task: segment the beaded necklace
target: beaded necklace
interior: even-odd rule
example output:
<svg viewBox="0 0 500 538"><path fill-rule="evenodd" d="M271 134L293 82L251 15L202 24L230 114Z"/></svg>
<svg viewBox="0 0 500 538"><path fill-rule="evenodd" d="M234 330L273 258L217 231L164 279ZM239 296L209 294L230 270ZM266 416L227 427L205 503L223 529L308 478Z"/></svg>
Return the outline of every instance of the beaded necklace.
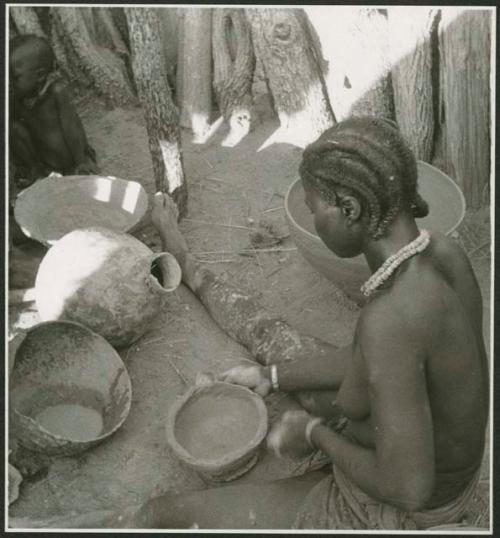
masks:
<svg viewBox="0 0 500 538"><path fill-rule="evenodd" d="M428 231L423 229L417 238L400 249L399 251L387 258L377 271L371 275L371 276L360 288L363 295L367 297L373 293L382 283L386 281L403 262L409 258L421 252L429 245L430 237Z"/></svg>

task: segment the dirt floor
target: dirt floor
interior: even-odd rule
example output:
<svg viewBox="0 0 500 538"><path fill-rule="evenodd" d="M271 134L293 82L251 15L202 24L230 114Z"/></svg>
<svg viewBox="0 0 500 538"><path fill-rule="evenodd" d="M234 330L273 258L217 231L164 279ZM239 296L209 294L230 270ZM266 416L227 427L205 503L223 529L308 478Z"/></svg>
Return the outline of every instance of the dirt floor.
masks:
<svg viewBox="0 0 500 538"><path fill-rule="evenodd" d="M289 185L296 178L301 149L285 144L275 144L257 153L258 148L278 125L272 120L264 120L265 110L261 113L252 132L235 148L220 147L220 142L225 134L225 127L204 145L191 145L189 132L183 133L183 159L189 186L189 216L180 225L192 251L216 273L257 294L263 303L304 332L340 345L350 343L359 308L330 282L316 272L300 255L289 237L283 208L284 196ZM250 359L246 350L229 339L212 320L190 291L182 285L169 299L165 310L143 338L121 354L130 374L134 393L131 411L123 427L105 443L77 457L53 458L48 469L23 482L19 498L10 508L10 516L17 518L39 518L98 509L111 509L144 501L150 496L169 491L179 492L207 487L197 474L180 463L165 444L165 420L169 407L193 382L198 371L220 371ZM96 149L103 173L141 182L151 195L154 191L151 161L141 109L108 109L99 102L81 103L81 114L91 142ZM460 230L459 239L471 255L485 298L485 336L489 339L489 214L485 210L468 214ZM240 480L257 481L279 478L299 473L301 469L279 460L262 450L258 465ZM489 453L485 458L481 488L472 524L488 525L486 506L489 470ZM23 310L11 309L9 323L10 333L37 322L36 312L33 303ZM252 234L261 225L272 226L268 244L277 248L274 252L263 251L242 255L239 251L253 248ZM11 275L19 287L27 287L34 279L36 265L27 261L24 270ZM268 402L271 419L284 409L294 405L288 397L272 395ZM146 221L136 235L155 250L159 250L157 236Z"/></svg>

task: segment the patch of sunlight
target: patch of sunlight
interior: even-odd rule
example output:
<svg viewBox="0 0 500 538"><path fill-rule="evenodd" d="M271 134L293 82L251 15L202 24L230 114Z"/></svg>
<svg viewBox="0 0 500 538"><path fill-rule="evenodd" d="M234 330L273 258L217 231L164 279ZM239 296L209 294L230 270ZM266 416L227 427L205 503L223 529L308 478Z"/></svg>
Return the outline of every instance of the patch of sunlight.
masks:
<svg viewBox="0 0 500 538"><path fill-rule="evenodd" d="M112 179L105 178L99 177L96 181L97 188L93 198L99 201L106 202L110 201L112 185Z"/></svg>
<svg viewBox="0 0 500 538"><path fill-rule="evenodd" d="M351 106L366 94L389 70L385 39L387 31L380 25L384 23L383 17L378 18L369 16L371 9L347 6L315 6L306 8L306 12L320 40L323 58L327 64L325 68L325 78L329 91L329 98L337 120L340 121L349 115Z"/></svg>
<svg viewBox="0 0 500 538"><path fill-rule="evenodd" d="M442 32L459 17L465 13L470 10L465 7L453 6L443 6L440 8L441 14L441 19L439 27L439 31ZM479 7L474 7L473 10L482 9Z"/></svg>
<svg viewBox="0 0 500 538"><path fill-rule="evenodd" d="M168 188L170 194L178 188L182 186L183 175L182 172L182 167L179 158L180 153L179 144L160 139L159 144L162 153L162 157L168 181Z"/></svg>
<svg viewBox="0 0 500 538"><path fill-rule="evenodd" d="M122 208L126 211L132 214L134 213L138 203L139 199L140 191L141 187L139 183L130 181L127 185L125 190L124 197L122 203Z"/></svg>
<svg viewBox="0 0 500 538"><path fill-rule="evenodd" d="M395 66L406 57L411 57L416 50L421 46L425 39L429 38L433 19L436 10L431 7L419 6L395 6L388 9L388 17L390 33L390 59L391 67Z"/></svg>
<svg viewBox="0 0 500 538"><path fill-rule="evenodd" d="M63 314L65 306L74 299L79 290L86 284L92 280L102 267L113 259L113 253L119 249L119 245L110 247L109 243L101 244L97 241L90 244L85 240L73 246L72 251L67 250L63 256L59 256L59 264L51 263L51 270L50 275L47 270L38 273L35 285L36 289L37 301L40 307L40 314L43 320L57 319Z"/></svg>
<svg viewBox="0 0 500 538"><path fill-rule="evenodd" d="M287 143L302 148L315 141L320 134L333 125L326 115L319 113L314 117L314 111L318 109L306 106L304 109L297 112L289 113L282 111L278 112L280 123L280 127L269 136L257 150L259 152L264 149L275 143ZM320 99L323 91L321 84L318 82L308 87L308 93L304 99L304 103L313 103Z"/></svg>
<svg viewBox="0 0 500 538"><path fill-rule="evenodd" d="M221 116L214 122L210 125L208 115L203 113L192 113L191 118L191 124L194 135L192 143L197 144L204 144L211 138L223 123L223 117Z"/></svg>
<svg viewBox="0 0 500 538"><path fill-rule="evenodd" d="M251 124L251 114L248 109L238 108L233 111L229 120L230 131L221 143L221 146L226 147L234 147L249 133Z"/></svg>

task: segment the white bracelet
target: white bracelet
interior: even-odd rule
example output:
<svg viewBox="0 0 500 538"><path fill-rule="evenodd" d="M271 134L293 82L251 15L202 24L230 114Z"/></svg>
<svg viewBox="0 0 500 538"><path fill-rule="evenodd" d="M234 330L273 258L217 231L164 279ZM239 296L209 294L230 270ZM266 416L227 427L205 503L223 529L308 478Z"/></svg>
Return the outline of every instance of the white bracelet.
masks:
<svg viewBox="0 0 500 538"><path fill-rule="evenodd" d="M274 392L278 392L279 390L279 385L278 381L277 368L276 364L272 364L270 368L271 381L271 385Z"/></svg>
<svg viewBox="0 0 500 538"><path fill-rule="evenodd" d="M305 437L307 442L311 448L315 449L316 447L313 445L311 437L313 428L317 425L324 422L323 418L317 417L314 418L310 419L307 424L305 430Z"/></svg>

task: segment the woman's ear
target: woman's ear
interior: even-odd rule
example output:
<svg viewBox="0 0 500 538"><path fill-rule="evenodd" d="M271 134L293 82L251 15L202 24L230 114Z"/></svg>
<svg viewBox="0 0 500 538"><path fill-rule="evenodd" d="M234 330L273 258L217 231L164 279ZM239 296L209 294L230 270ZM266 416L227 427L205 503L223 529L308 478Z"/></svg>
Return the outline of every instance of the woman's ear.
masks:
<svg viewBox="0 0 500 538"><path fill-rule="evenodd" d="M348 225L356 223L360 219L362 212L362 208L360 203L358 199L349 195L347 195L342 197L340 205L342 212L346 219Z"/></svg>

